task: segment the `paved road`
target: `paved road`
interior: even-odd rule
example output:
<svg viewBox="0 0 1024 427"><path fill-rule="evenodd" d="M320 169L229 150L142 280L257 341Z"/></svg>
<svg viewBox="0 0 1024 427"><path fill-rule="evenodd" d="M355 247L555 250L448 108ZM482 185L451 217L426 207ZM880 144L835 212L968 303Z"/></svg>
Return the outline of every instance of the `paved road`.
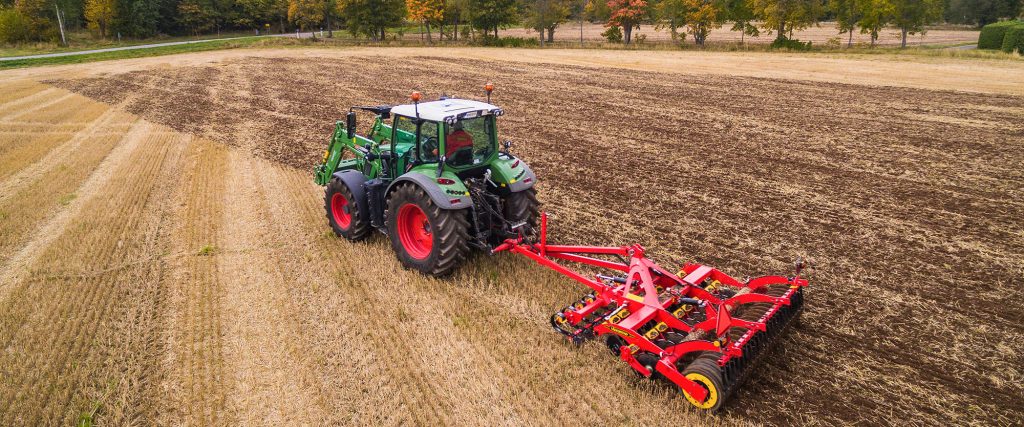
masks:
<svg viewBox="0 0 1024 427"><path fill-rule="evenodd" d="M141 49L146 49L169 46L210 42L215 41L232 40L259 37L298 37L305 38L309 37L312 33L303 33L301 34L276 34L264 36L250 36L210 39L186 41L171 42L147 44L108 48L89 50L65 52L32 55L8 57L0 57L0 61L6 61L28 59L47 58L71 56L117 51Z"/></svg>

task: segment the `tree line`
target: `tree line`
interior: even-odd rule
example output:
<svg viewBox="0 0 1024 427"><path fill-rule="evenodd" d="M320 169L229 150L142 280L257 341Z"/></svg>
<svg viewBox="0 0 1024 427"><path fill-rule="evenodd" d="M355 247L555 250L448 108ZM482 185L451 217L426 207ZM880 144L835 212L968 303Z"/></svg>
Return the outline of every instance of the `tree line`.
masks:
<svg viewBox="0 0 1024 427"><path fill-rule="evenodd" d="M688 36L702 46L710 32L728 23L744 37L774 34L777 41L791 40L793 31L819 24L823 20L836 21L838 32L847 33L851 44L854 31L870 34L873 45L881 30L891 25L901 30L904 46L908 35L923 31L925 25L941 21L981 25L1021 15L1023 0L0 0L0 43L58 41L60 25L70 31L87 29L100 38L145 38L161 35L196 35L235 31L274 32L339 30L375 41L384 40L410 24L421 27L425 40L498 37L499 29L519 25L537 31L541 42L553 41L556 28L572 19L606 23L606 38L632 43L634 30L643 24L669 29L674 40L684 40Z"/></svg>

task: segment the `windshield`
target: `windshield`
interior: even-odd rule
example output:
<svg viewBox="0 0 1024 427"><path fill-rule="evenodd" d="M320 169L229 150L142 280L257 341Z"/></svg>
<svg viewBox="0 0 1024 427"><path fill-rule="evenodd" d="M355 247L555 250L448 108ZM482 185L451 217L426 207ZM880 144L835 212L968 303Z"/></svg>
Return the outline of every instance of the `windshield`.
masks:
<svg viewBox="0 0 1024 427"><path fill-rule="evenodd" d="M493 152L495 146L494 115L486 115L469 119L463 119L451 124L446 125L445 148L448 164L455 167L475 165L484 162Z"/></svg>

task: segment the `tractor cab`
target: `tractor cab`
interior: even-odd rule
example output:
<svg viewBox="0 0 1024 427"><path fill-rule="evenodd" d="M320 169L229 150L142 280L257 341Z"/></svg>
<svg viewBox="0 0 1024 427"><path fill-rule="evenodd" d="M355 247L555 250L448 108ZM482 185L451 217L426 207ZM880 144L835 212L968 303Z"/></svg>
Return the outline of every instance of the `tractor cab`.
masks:
<svg viewBox="0 0 1024 427"><path fill-rule="evenodd" d="M391 140L396 146L408 144L411 149L405 151L411 162L422 163L433 163L444 162L445 166L457 170L464 170L483 165L489 164L498 151L496 120L503 112L499 107L479 101L450 98L435 101L395 106L390 111L394 119L392 127L393 135Z"/></svg>

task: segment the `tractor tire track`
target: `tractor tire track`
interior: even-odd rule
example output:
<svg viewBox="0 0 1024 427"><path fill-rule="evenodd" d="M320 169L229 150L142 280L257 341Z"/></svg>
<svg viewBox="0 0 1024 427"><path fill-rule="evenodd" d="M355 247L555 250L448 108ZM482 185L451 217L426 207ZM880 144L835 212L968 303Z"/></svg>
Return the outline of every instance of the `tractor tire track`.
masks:
<svg viewBox="0 0 1024 427"><path fill-rule="evenodd" d="M174 228L170 235L172 253L179 254L170 263L167 281L167 303L164 308L166 323L164 342L168 351L162 357L162 369L166 374L160 387L167 398L158 414L160 424L220 425L238 423L224 414L228 390L221 387L226 377L223 358L222 292L224 287L220 280L220 261L214 254L221 243L220 217L223 208L226 150L222 147L190 137L185 157L180 189L175 196Z"/></svg>
<svg viewBox="0 0 1024 427"><path fill-rule="evenodd" d="M291 277L312 277L299 283L315 287L313 297L306 289L298 292L300 298L318 305L321 297L332 305L316 310L317 316L304 322L308 325L317 325L327 336L319 335L316 342L327 351L320 358L327 360L349 360L329 371L328 376L353 378L350 384L360 384L358 398L328 394L330 400L344 410L344 422L352 422L390 425L452 423L453 409L439 406L448 400L441 398L440 380L428 378L416 363L419 359L416 347L408 342L409 336L398 333L397 307L383 311L370 290L378 286L379 278L390 277L390 272L375 276L374 254L337 254L323 244L336 239L309 225L302 205L294 204L310 202L307 191L314 189L303 176L297 180L295 172L260 160L260 179L268 194L273 196L273 223L279 234L292 235L300 239L299 248L305 246L301 262L283 264ZM323 219L322 204L315 218ZM395 408L391 411L379 411L378 408Z"/></svg>
<svg viewBox="0 0 1024 427"><path fill-rule="evenodd" d="M221 200L223 213L221 217L224 253L216 256L221 259L220 279L224 288L220 298L223 302L224 334L231 338L226 341L224 352L228 385L233 389L227 402L227 412L243 423L267 422L288 425L322 424L331 408L322 401L324 389L315 370L309 368L307 357L309 352L304 339L306 333L298 320L299 307L290 300L287 290L306 285L293 281L282 269L278 235L268 210L273 201L263 179L267 169L238 152L231 152L225 159L227 173L224 186L229 189Z"/></svg>

